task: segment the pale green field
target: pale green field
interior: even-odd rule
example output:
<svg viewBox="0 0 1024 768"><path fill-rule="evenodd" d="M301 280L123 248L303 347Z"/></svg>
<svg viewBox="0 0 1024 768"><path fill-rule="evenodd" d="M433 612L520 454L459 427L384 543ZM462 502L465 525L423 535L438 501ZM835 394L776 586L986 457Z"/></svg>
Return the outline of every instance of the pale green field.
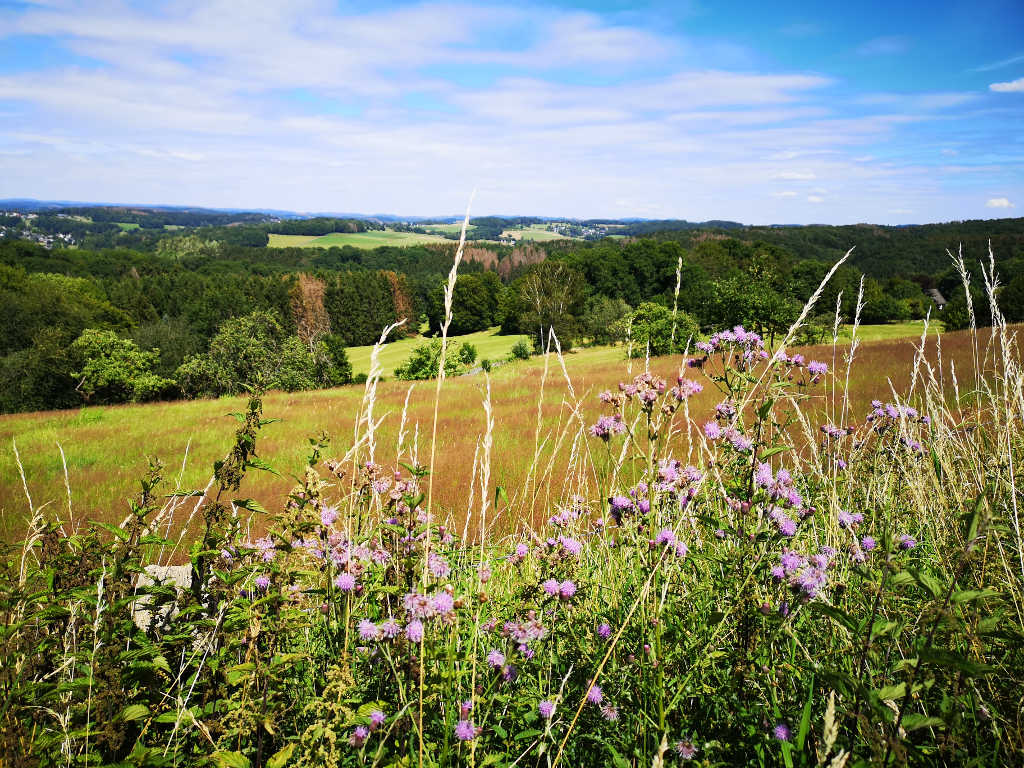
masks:
<svg viewBox="0 0 1024 768"><path fill-rule="evenodd" d="M137 223L127 223L117 222L117 226L121 228L122 231L127 231L139 229L140 225Z"/></svg>
<svg viewBox="0 0 1024 768"><path fill-rule="evenodd" d="M911 322L879 325L863 325L858 330L858 336L863 341L874 341L914 337L920 337L923 331L923 321L909 321ZM929 323L929 336L934 337L943 331L943 323L939 320L932 319ZM852 330L852 325L840 327L840 340L849 341Z"/></svg>
<svg viewBox="0 0 1024 768"><path fill-rule="evenodd" d="M577 239L558 234L545 229L546 224L534 224L527 228L503 230L502 237L510 237L520 240L539 241L539 242L556 240Z"/></svg>
<svg viewBox="0 0 1024 768"><path fill-rule="evenodd" d="M498 327L489 330L461 336L451 337L449 340L450 350L467 341L477 347L477 363L485 358L494 362L507 358L513 346L520 340L529 341L529 337L524 335L498 336ZM386 378L393 378L395 368L405 362L412 349L422 344L429 343L430 339L420 336L400 340L386 345L381 352L380 358L383 374ZM352 366L353 374L368 373L372 346L351 347L346 350Z"/></svg>
<svg viewBox="0 0 1024 768"><path fill-rule="evenodd" d="M315 247L350 246L369 249L385 246L396 246L400 247L425 243L449 243L450 241L438 235L427 235L389 230L375 230L359 233L333 233L322 236L288 235L270 234L268 247Z"/></svg>
<svg viewBox="0 0 1024 768"><path fill-rule="evenodd" d="M449 234L461 234L462 222L448 224L430 224L418 225L429 232L433 232ZM467 239L472 239L475 226L467 226Z"/></svg>

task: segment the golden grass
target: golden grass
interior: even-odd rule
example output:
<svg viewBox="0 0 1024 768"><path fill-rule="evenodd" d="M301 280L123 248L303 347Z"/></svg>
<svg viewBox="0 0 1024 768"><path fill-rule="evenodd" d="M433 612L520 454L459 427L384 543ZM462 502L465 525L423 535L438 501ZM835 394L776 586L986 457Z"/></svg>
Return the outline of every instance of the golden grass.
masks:
<svg viewBox="0 0 1024 768"><path fill-rule="evenodd" d="M128 509L126 499L136 492L150 455L165 462L166 491L206 487L213 463L229 449L236 423L228 414L245 409L245 399L238 398L129 405L2 416L0 420L0 537L21 535L29 510L12 447L16 441L35 506L47 503L46 514L64 519L119 521ZM280 420L262 430L257 450L281 475L252 471L239 495L256 499L268 509L278 508L303 466L308 449L307 437L326 431L334 438L331 453L340 457L349 449L363 388L358 386L311 392L267 394L264 403L265 415ZM485 432L484 378L474 375L446 380L440 396L433 498L439 509L461 522L470 497L474 455ZM538 397L544 372L543 357L502 367L492 375L491 403L494 411L492 484L505 487L511 497L522 487L533 461ZM850 379L851 415L862 420L872 399L890 400L893 392L906 393L916 349L914 339L870 341L859 347ZM563 450L544 476L560 426L571 422L573 398L553 355L543 391L540 470L532 500L517 506L519 519L500 521L505 530L543 517L546 498L560 496L560 475L569 453ZM409 382L385 381L378 386L374 416L386 415L377 432L378 461L393 462L402 409L408 395L406 444L418 440L420 462L427 462L436 382L418 382L409 396ZM629 377L621 348L597 348L566 354L566 366L588 425L602 412L596 394ZM973 352L968 332L941 335L941 374L951 392L950 362L954 363L962 395L974 385ZM801 350L808 358L824 360L842 376L844 347L824 346ZM701 423L721 397L709 387L690 401L690 413ZM827 399L842 395L819 387L806 410L823 422ZM652 359L651 370L671 380L678 373L680 356ZM938 341L932 336L925 348L926 360L938 365ZM69 514L60 444L66 456L71 498ZM633 361L633 375L643 370L644 361ZM677 455L686 455L687 445L677 446Z"/></svg>

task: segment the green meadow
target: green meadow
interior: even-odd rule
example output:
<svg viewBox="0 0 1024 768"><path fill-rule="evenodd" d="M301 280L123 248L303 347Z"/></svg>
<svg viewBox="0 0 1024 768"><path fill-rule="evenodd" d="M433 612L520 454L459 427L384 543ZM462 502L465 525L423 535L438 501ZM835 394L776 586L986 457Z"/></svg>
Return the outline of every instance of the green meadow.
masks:
<svg viewBox="0 0 1024 768"><path fill-rule="evenodd" d="M398 232L388 229L383 231L377 230L355 233L332 233L321 236L291 235L270 234L269 247L320 247L351 246L359 248L371 249L383 246L394 246L398 247L428 243L447 243L452 241L437 235L428 235L406 232Z"/></svg>

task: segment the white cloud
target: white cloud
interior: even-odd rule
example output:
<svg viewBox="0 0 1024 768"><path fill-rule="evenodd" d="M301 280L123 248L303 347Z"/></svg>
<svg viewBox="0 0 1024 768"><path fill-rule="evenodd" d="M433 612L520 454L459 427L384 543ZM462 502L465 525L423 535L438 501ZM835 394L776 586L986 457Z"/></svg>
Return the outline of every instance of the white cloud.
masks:
<svg viewBox="0 0 1024 768"><path fill-rule="evenodd" d="M772 193L772 197L783 198L792 198L797 196L799 194L797 192L789 190L783 191L777 191Z"/></svg>
<svg viewBox="0 0 1024 768"><path fill-rule="evenodd" d="M817 195L809 195L806 200L811 203L820 203L824 202L824 197Z"/></svg>
<svg viewBox="0 0 1024 768"><path fill-rule="evenodd" d="M902 214L900 215L911 214L915 212L911 209L901 208L895 208L893 209L889 209L889 212L893 214Z"/></svg>
<svg viewBox="0 0 1024 768"><path fill-rule="evenodd" d="M1024 61L1024 54L1019 54L987 65L979 66L969 71L976 72L983 72L990 71L1014 64L1019 62Z"/></svg>
<svg viewBox="0 0 1024 768"><path fill-rule="evenodd" d="M998 198L991 198L986 203L986 207L993 208L1002 208L1006 209L1016 207L1007 197L1000 197Z"/></svg>
<svg viewBox="0 0 1024 768"><path fill-rule="evenodd" d="M772 178L784 180L793 180L802 181L813 180L817 178L816 174L814 172L806 171L785 171L781 172L777 172L772 175Z"/></svg>
<svg viewBox="0 0 1024 768"><path fill-rule="evenodd" d="M1000 82L989 84L989 90L996 92L1024 92L1024 77L1012 81L1006 82Z"/></svg>

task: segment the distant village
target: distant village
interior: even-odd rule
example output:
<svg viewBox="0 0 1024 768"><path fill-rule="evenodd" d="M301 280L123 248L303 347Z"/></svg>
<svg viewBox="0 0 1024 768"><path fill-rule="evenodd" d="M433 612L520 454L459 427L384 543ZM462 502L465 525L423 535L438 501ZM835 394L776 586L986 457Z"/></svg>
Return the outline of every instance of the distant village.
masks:
<svg viewBox="0 0 1024 768"><path fill-rule="evenodd" d="M0 239L20 239L34 242L48 249L58 246L68 246L75 245L76 241L71 233L59 233L49 234L33 230L30 223L39 216L35 213L27 213L11 210L2 210L0 214L0 222L16 219L20 220L17 225L0 223ZM56 214L58 218L74 219L74 217L64 214Z"/></svg>

